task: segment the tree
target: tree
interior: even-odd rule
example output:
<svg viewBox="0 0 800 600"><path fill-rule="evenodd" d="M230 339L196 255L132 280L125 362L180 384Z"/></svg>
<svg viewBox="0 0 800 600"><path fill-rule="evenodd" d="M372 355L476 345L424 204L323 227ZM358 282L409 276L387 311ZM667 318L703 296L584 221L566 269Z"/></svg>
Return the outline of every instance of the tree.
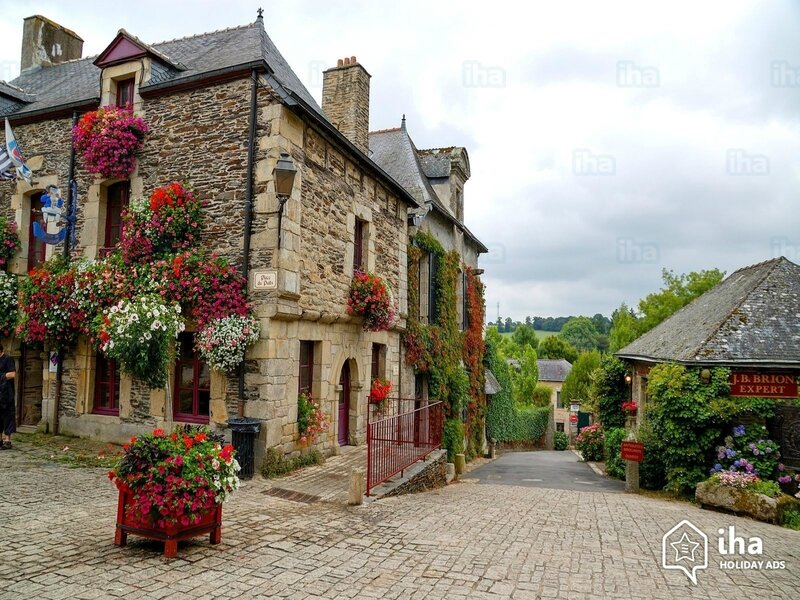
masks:
<svg viewBox="0 0 800 600"><path fill-rule="evenodd" d="M512 369L512 388L514 399L517 403L528 405L532 403L534 396L534 391L537 385L539 375L537 362L538 358L536 352L533 348L528 346L523 351L519 360L520 364L519 372Z"/></svg>
<svg viewBox="0 0 800 600"><path fill-rule="evenodd" d="M540 343L537 351L540 358L545 359L564 359L573 364L578 356L578 351L567 342L558 336L553 335L545 338Z"/></svg>
<svg viewBox="0 0 800 600"><path fill-rule="evenodd" d="M608 334L611 326L611 322L608 318L601 314L597 313L591 319L596 329L599 334Z"/></svg>
<svg viewBox="0 0 800 600"><path fill-rule="evenodd" d="M673 271L664 269L661 274L665 285L659 292L651 293L639 302L639 311L642 315L640 326L640 334L650 330L696 298L715 286L724 278L724 272L717 269L706 270L679 275L675 275Z"/></svg>
<svg viewBox="0 0 800 600"><path fill-rule="evenodd" d="M591 319L587 317L575 317L566 323L561 330L559 336L577 349L587 351L597 348L597 339L598 333Z"/></svg>
<svg viewBox="0 0 800 600"><path fill-rule="evenodd" d="M533 325L532 320L530 316L526 316L525 319L525 325L532 328L533 330Z"/></svg>
<svg viewBox="0 0 800 600"><path fill-rule="evenodd" d="M496 323L497 325L497 331L501 333L505 332L505 328L502 319L498 316Z"/></svg>
<svg viewBox="0 0 800 600"><path fill-rule="evenodd" d="M592 375L592 384L590 390L590 395L599 421L605 430L621 427L625 425L625 416L622 409L622 403L631 399L631 391L630 384L625 381L625 377L628 367L620 360L612 355L604 355L599 366Z"/></svg>
<svg viewBox="0 0 800 600"><path fill-rule="evenodd" d="M515 328L513 321L510 316L505 319L505 332L513 332Z"/></svg>
<svg viewBox="0 0 800 600"><path fill-rule="evenodd" d="M628 308L626 304L622 303L619 308L612 313L611 328L609 339L609 346L612 353L616 352L636 339L639 335L640 324L633 310Z"/></svg>
<svg viewBox="0 0 800 600"><path fill-rule="evenodd" d="M594 350L580 354L566 378L562 387L562 397L566 402L577 401L581 402L585 406L589 406L591 402L590 389L592 381L592 373L600 366L601 356L598 351Z"/></svg>
<svg viewBox="0 0 800 600"><path fill-rule="evenodd" d="M539 342L534 330L528 325L520 324L513 333L511 337L513 342L521 348L529 346L536 350Z"/></svg>

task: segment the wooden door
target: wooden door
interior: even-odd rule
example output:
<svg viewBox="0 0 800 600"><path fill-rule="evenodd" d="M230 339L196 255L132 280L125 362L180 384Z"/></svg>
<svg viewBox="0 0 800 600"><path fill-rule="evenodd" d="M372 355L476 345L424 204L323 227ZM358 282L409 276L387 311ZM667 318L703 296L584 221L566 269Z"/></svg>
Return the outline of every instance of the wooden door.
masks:
<svg viewBox="0 0 800 600"><path fill-rule="evenodd" d="M339 397L338 410L338 441L339 445L347 445L349 442L349 425L350 391L350 372L349 365L346 361L342 368L339 384L341 389Z"/></svg>

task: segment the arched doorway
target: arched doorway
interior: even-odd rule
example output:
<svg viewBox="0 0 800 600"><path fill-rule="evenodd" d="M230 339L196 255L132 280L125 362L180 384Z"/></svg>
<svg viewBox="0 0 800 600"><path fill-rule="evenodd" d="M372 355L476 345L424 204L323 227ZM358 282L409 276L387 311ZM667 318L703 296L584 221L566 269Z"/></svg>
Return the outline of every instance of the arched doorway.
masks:
<svg viewBox="0 0 800 600"><path fill-rule="evenodd" d="M339 383L340 390L339 394L338 411L338 425L337 438L339 445L348 445L349 441L349 420L350 406L351 378L349 362L346 360L343 365L340 376Z"/></svg>

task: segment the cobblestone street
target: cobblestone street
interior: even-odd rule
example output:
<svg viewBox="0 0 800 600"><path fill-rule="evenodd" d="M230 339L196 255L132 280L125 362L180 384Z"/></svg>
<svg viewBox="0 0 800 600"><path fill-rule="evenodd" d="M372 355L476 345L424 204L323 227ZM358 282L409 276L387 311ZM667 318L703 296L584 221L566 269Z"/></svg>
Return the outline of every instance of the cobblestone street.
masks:
<svg viewBox="0 0 800 600"><path fill-rule="evenodd" d="M117 496L103 469L73 469L49 464L46 453L24 447L0 453L0 596L7 598L257 598L702 598L795 598L800 579L800 533L748 520L701 510L688 504L615 493L569 491L463 483L434 492L383 500L356 509L324 501L308 503L284 500L268 493L269 484L259 478L246 483L224 510L222 544L212 547L205 536L179 548L179 559L167 560L161 557L162 546L131 536L127 548L112 545ZM668 529L686 517L710 536L709 570L699 572L699 585L694 587L682 573L660 568L661 537ZM716 544L716 529L735 524L737 535L763 537L765 560L785 560L784 571L722 571Z"/></svg>

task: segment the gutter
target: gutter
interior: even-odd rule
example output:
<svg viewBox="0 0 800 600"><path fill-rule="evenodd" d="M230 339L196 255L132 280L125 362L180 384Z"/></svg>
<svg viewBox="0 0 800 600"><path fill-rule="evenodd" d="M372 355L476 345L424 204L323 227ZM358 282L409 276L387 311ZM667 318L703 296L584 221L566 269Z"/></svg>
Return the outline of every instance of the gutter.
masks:
<svg viewBox="0 0 800 600"><path fill-rule="evenodd" d="M777 361L773 359L738 359L728 360L724 359L708 360L691 360L681 359L661 358L631 354L623 354L615 353L614 356L622 360L634 361L655 364L672 363L686 366L701 367L714 367L749 368L770 368L800 370L800 360L788 361Z"/></svg>
<svg viewBox="0 0 800 600"><path fill-rule="evenodd" d="M244 209L242 273L247 286L249 281L250 253L252 226L253 200L253 181L254 175L253 170L255 159L255 145L257 110L258 78L257 68L252 68L251 73L251 91L248 138L247 176ZM244 387L245 366L243 361L239 366L238 373L238 394L237 417L244 417Z"/></svg>

